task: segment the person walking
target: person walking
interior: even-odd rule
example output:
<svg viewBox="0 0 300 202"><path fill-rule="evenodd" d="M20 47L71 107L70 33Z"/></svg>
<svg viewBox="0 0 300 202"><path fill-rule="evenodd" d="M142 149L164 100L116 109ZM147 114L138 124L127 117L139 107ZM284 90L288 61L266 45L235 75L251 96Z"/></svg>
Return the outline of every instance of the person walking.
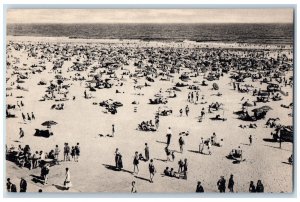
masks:
<svg viewBox="0 0 300 202"><path fill-rule="evenodd" d="M147 162L150 158L149 152L149 148L147 143L145 143L145 150L144 148L145 152L145 159Z"/></svg>
<svg viewBox="0 0 300 202"><path fill-rule="evenodd" d="M137 190L135 185L135 181L132 181L132 184L131 193L137 193Z"/></svg>
<svg viewBox="0 0 300 202"><path fill-rule="evenodd" d="M64 184L66 190L69 190L70 187L72 187L71 178L69 168L66 168L66 170Z"/></svg>
<svg viewBox="0 0 300 202"><path fill-rule="evenodd" d="M182 117L183 109L182 111L182 107L179 111L180 115L180 117Z"/></svg>
<svg viewBox="0 0 300 202"><path fill-rule="evenodd" d="M27 190L27 181L22 177L21 176L20 187L20 192L26 192Z"/></svg>
<svg viewBox="0 0 300 202"><path fill-rule="evenodd" d="M137 151L136 150L133 162L134 168L134 169L133 173L134 173L138 174L139 170L138 166L139 162L139 156ZM136 169L135 168L137 168L137 172L135 171Z"/></svg>
<svg viewBox="0 0 300 202"><path fill-rule="evenodd" d="M155 167L153 163L153 159L151 159L148 167L149 168L150 178L150 183L153 183L153 178L156 172L156 171Z"/></svg>
<svg viewBox="0 0 300 202"><path fill-rule="evenodd" d="M233 187L234 189L234 185L233 174L231 174L228 182L228 186L229 192L233 193L234 192Z"/></svg>
<svg viewBox="0 0 300 202"><path fill-rule="evenodd" d="M19 131L19 137L20 139L24 137L24 132L22 128L20 128Z"/></svg>
<svg viewBox="0 0 300 202"><path fill-rule="evenodd" d="M255 193L256 191L256 189L253 181L250 181L249 190L250 193Z"/></svg>
<svg viewBox="0 0 300 202"><path fill-rule="evenodd" d="M196 189L196 193L203 193L204 191L203 186L202 186L200 181L198 181Z"/></svg>
<svg viewBox="0 0 300 202"><path fill-rule="evenodd" d="M183 153L183 146L185 143L182 137L181 138L180 136L179 141L180 152Z"/></svg>
<svg viewBox="0 0 300 202"><path fill-rule="evenodd" d="M225 181L224 176L221 176L217 183L218 189L220 192L221 193L225 193L226 185L226 179Z"/></svg>
<svg viewBox="0 0 300 202"><path fill-rule="evenodd" d="M28 112L27 114L27 120L31 121L31 118Z"/></svg>
<svg viewBox="0 0 300 202"><path fill-rule="evenodd" d="M24 123L26 121L26 117L22 111L22 116Z"/></svg>
<svg viewBox="0 0 300 202"><path fill-rule="evenodd" d="M187 180L188 164L187 161L186 157L184 160L183 169L184 175L184 179Z"/></svg>

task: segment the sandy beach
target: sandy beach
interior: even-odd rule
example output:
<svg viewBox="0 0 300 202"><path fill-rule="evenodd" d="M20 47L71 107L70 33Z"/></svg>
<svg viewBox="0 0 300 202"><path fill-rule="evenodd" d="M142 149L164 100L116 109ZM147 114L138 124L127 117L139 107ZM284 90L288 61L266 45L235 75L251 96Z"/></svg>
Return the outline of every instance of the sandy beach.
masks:
<svg viewBox="0 0 300 202"><path fill-rule="evenodd" d="M249 181L262 180L265 192L280 193L289 193L293 191L293 165L288 164L288 159L293 153L293 142L282 142L280 149L279 142L271 141L274 128L266 127L266 123L269 118L280 118L279 123L285 126L293 126L292 107L285 108L281 106L293 103L293 86L275 82L279 85L281 100L275 101L253 103L257 98L253 94L254 89L266 90L269 82L261 82L263 78L254 80L247 76L239 85L248 91L243 93L234 89L232 75L239 73L231 59L228 72L213 80L207 79L213 65L220 69L223 58L250 58L254 61L270 60L271 57L278 61L284 56L289 59L285 63L292 64L293 51L291 46L241 44L181 42L146 42L135 40L114 40L72 39L66 38L7 36L7 45L6 94L6 104L17 106L9 111L17 117L6 119L6 147L30 145L31 151L43 151L48 152L58 145L61 151L58 159L63 159L63 145L66 141L71 147L79 143L81 151L79 162L69 161L50 167L48 185L33 181L34 176L40 176L41 169L20 168L15 162L6 160L6 177L10 177L13 183L19 184L21 176L27 180L29 192L37 192L39 188L46 192L131 192L131 181L136 181L138 192L162 192L166 193L195 192L197 182L201 181L206 192L218 192L217 182L221 175L228 181L230 174L234 175L236 193L249 192ZM149 55L155 56L152 68L163 66L155 60L161 59L167 63L173 59L170 52L180 50L178 56L182 64L178 66L179 72L170 73L169 68L174 64L166 65L166 73L157 68L157 76L147 75L155 81L149 81L143 74L151 64ZM149 183L148 162L139 161L139 174L132 174L135 151L144 154L145 143L147 143L157 172L154 177L154 183ZM244 109L248 111L267 105L272 108L265 117L256 121L243 121L234 112L241 111L246 100L252 104ZM159 117L159 126L157 131L142 131L137 129L141 121L154 121L155 113L165 107L171 109L173 114ZM187 158L188 164L187 180L166 176L162 173L166 167L178 169L178 160ZM205 140L211 137L215 131L218 141L223 139L221 147L211 146L211 155L198 153L201 136ZM55 92L56 98L40 101L47 93L46 91L51 82L57 86L57 74L64 78L62 85L68 86L59 94ZM203 62L217 60L208 65L208 71L199 72L198 76L193 77L192 64L188 63L189 58L197 58ZM52 120L58 123L50 128L53 135L48 138L34 136L35 129L46 130L41 124L48 120ZM172 137L169 149L174 151L175 161L166 161L167 157L164 150L166 146L166 135L168 127L172 128ZM122 103L115 114L110 113L98 103L110 99ZM108 79L113 84L111 88L96 88L92 82L94 76L100 74L102 80ZM106 67L99 67L106 61L111 61L111 57L122 62L118 63L111 74L101 73ZM226 157L232 150L239 147L243 152L243 161L236 163ZM64 174L67 166L70 170L73 187L69 190L63 190ZM115 151L117 147L123 158L123 170L115 172ZM166 104L149 104L149 99L154 99L156 94L168 99ZM189 136L183 136L185 142L183 153L179 152L179 133L189 131ZM187 101L189 92L199 92L199 99L196 103ZM217 102L222 103L222 109L208 113L208 106ZM22 113L32 113L36 116L34 121L22 120ZM293 76L293 70L283 71L282 77L289 78ZM180 109L184 110L187 104L190 110L188 116L179 114ZM175 83L185 83L186 87L178 87L179 91L174 91ZM64 110L51 109L53 105L64 104ZM189 80L184 81L180 78L183 72L188 72ZM53 70L55 62L64 60L63 65ZM241 128L240 125L249 125L256 124L256 128ZM74 63L81 63L82 70L75 70ZM114 137L108 137L112 132L112 124L116 125ZM19 128L24 129L24 137L19 139ZM20 75L27 77L21 83L16 82ZM205 108L205 116L199 121L202 108ZM67 101L55 101L55 99L64 98L64 91L66 95ZM227 120L212 120L218 115ZM249 135L253 136L253 143L249 146ZM16 103L22 101L25 105L19 108ZM188 89L192 85L197 86L199 90ZM208 86L200 85L204 79ZM219 87L213 91L214 82ZM177 93L175 98L169 97L173 93ZM283 62L278 62L278 66L283 66ZM37 85L41 81L47 85ZM243 73L256 74L256 71ZM89 98L84 97L85 90ZM96 89L91 91L89 85ZM141 66L136 65L141 60ZM141 70L142 77L138 76Z"/></svg>

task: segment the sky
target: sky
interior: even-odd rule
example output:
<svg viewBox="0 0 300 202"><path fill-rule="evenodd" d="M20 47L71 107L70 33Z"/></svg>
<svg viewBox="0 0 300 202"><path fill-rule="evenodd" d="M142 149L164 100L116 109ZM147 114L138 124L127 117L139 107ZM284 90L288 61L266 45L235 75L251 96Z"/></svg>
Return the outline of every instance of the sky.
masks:
<svg viewBox="0 0 300 202"><path fill-rule="evenodd" d="M8 23L293 23L293 9L281 9L276 9L8 9L6 17Z"/></svg>

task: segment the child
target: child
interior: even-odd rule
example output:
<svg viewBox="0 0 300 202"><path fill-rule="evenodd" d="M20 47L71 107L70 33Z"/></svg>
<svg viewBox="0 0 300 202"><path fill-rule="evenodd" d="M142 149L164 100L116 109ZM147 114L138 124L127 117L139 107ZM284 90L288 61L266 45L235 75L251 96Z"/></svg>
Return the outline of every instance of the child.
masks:
<svg viewBox="0 0 300 202"><path fill-rule="evenodd" d="M74 146L72 146L71 152L71 156L74 161L75 161L75 155L76 151Z"/></svg>

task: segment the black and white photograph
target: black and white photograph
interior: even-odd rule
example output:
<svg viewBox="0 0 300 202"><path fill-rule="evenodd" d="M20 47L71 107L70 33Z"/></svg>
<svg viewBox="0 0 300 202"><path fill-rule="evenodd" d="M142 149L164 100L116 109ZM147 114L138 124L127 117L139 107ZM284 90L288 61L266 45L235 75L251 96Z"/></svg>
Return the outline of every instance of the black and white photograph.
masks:
<svg viewBox="0 0 300 202"><path fill-rule="evenodd" d="M204 193L212 193L218 195L225 193L250 193L254 195L261 193L292 193L294 189L294 38L295 31L294 7L260 7L255 8L194 8L162 9L148 8L105 9L67 8L60 9L36 8L10 8L6 10L5 57L5 128L5 155L4 192L51 193L124 193L132 194L149 193Z"/></svg>

